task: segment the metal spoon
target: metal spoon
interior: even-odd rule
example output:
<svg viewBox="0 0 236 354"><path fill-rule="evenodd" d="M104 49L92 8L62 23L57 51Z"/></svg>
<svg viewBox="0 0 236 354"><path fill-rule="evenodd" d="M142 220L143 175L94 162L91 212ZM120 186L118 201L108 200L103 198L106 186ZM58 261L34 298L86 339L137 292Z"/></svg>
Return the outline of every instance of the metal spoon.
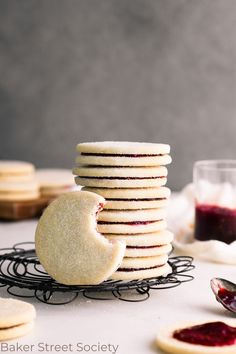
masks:
<svg viewBox="0 0 236 354"><path fill-rule="evenodd" d="M226 309L234 313L236 313L236 284L233 283L225 279L219 278L212 278L210 284L211 284L211 288L216 297L216 300L222 304Z"/></svg>

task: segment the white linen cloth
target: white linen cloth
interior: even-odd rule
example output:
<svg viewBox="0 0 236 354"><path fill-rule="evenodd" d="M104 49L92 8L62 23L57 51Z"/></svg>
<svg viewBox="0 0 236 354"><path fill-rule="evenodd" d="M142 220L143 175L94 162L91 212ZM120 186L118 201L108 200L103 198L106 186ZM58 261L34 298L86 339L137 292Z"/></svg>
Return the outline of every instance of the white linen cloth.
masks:
<svg viewBox="0 0 236 354"><path fill-rule="evenodd" d="M194 239L194 217L195 201L193 184L189 184L179 193L173 193L167 209L167 216L168 228L175 234L173 245L176 253L179 254L189 255L194 257L213 262L227 264L236 265L236 241L230 244L229 245L223 242L215 240L205 241L199 241Z"/></svg>

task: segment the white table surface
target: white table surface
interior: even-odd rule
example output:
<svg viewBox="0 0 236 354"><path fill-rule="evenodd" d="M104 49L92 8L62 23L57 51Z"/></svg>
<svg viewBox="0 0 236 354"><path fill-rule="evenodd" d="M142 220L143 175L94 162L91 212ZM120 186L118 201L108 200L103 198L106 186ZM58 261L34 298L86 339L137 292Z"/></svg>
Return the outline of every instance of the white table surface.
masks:
<svg viewBox="0 0 236 354"><path fill-rule="evenodd" d="M46 351L44 346L44 353L59 353L114 353L111 347L103 347L98 350L94 346L91 351L86 351L88 347L81 351L77 351L77 343L83 343L83 345L95 345L99 343L105 345L118 345L117 354L141 354L162 353L152 346L159 328L164 325L192 320L206 321L217 320L223 320L233 316L216 302L209 286L210 279L215 276L224 277L236 281L236 267L209 263L195 260L196 269L190 273L196 277L194 281L183 284L176 288L165 290L153 290L150 297L147 301L136 303L131 303L117 300L103 301L88 300L80 297L70 304L58 306L47 305L34 299L27 300L35 305L37 312L37 317L34 330L28 335L17 340L8 341L8 344L24 344L33 345L31 353L40 353L39 343L54 345L58 344L71 345L71 350L60 351L50 350ZM30 241L34 240L34 233L37 222L32 220L26 222L0 223L0 247L10 247L17 242ZM0 296L5 297L9 296L4 287L0 289ZM27 351L16 350L12 351L8 350L7 353L26 353Z"/></svg>

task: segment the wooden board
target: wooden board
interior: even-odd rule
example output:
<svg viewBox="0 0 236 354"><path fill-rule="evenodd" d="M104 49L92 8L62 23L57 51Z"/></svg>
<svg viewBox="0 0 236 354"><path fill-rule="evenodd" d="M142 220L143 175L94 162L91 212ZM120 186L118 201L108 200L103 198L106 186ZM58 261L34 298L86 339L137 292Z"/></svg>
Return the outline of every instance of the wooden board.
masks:
<svg viewBox="0 0 236 354"><path fill-rule="evenodd" d="M51 199L42 198L29 201L0 201L0 219L3 220L7 220L11 221L16 220L22 220L34 218L40 216L49 203L50 203Z"/></svg>

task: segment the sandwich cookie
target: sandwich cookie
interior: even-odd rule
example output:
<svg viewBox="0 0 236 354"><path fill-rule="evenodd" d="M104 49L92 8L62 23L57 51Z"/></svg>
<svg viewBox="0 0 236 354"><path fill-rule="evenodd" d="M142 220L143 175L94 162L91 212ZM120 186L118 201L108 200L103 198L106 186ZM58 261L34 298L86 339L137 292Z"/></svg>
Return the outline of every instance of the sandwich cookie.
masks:
<svg viewBox="0 0 236 354"><path fill-rule="evenodd" d="M74 184L74 179L72 174L70 170L64 169L40 169L36 170L36 178L39 184L41 196L46 197L52 197L52 198L69 191L73 190L75 185Z"/></svg>
<svg viewBox="0 0 236 354"><path fill-rule="evenodd" d="M156 221L151 220L149 221L134 222L118 223L112 223L114 224L103 222L99 222L97 226L98 233L99 232L103 234L111 234L109 233L118 234L129 234L144 233L142 234L154 232L166 229L167 225L166 221L162 220Z"/></svg>
<svg viewBox="0 0 236 354"><path fill-rule="evenodd" d="M170 150L170 146L167 144L162 144L139 142L112 141L104 141L100 142L87 142L78 144L76 148L77 151L82 154L98 154L104 155L117 154L121 155L125 154L130 154L134 156L141 155L160 155L169 154Z"/></svg>
<svg viewBox="0 0 236 354"><path fill-rule="evenodd" d="M153 167L87 167L82 166L78 167L75 167L72 174L76 175L75 180L76 184L84 186L93 187L117 188L121 188L158 187L166 184L167 178L167 168L163 166Z"/></svg>
<svg viewBox="0 0 236 354"><path fill-rule="evenodd" d="M18 300L6 298L0 298L0 341L4 341L22 336L26 334L33 328L34 324L34 320L36 316L36 312L34 306L26 302Z"/></svg>
<svg viewBox="0 0 236 354"><path fill-rule="evenodd" d="M152 257L128 258L124 258L121 265L115 273L110 277L114 280L129 280L142 279L160 276L168 273L171 269L167 263L168 259L168 255L162 255L158 256Z"/></svg>
<svg viewBox="0 0 236 354"><path fill-rule="evenodd" d="M164 254L169 254L172 249L171 243L173 239L173 234L167 230L163 230L158 232L152 233L140 234L126 235L118 234L120 235L114 234L106 234L104 236L110 240L124 240L126 244L126 248L125 257L141 257L154 256Z"/></svg>
<svg viewBox="0 0 236 354"><path fill-rule="evenodd" d="M37 182L35 181L21 182L4 182L0 181L0 201L25 201L37 199L39 198L39 187Z"/></svg>
<svg viewBox="0 0 236 354"><path fill-rule="evenodd" d="M99 232L106 234L107 233L123 233L127 234L131 233L142 233L156 231L165 228L166 224L164 220L167 212L163 209L145 209L143 210L127 210L121 211L109 210L105 210L99 213L98 218L97 227Z"/></svg>
<svg viewBox="0 0 236 354"><path fill-rule="evenodd" d="M170 164L172 160L170 155L154 155L140 154L136 155L128 154L124 155L112 154L97 154L81 153L76 159L76 163L82 165L110 166L160 166Z"/></svg>
<svg viewBox="0 0 236 354"><path fill-rule="evenodd" d="M39 221L36 231L35 239L36 245L36 252L41 263L47 272L58 282L67 285L89 285L98 284L109 278L121 264L125 251L125 243L121 241L116 241L110 242L102 235L96 231L96 220L97 214L102 208L105 202L104 198L94 193L82 191L66 193L55 200L47 207Z"/></svg>
<svg viewBox="0 0 236 354"><path fill-rule="evenodd" d="M93 192L103 196L106 200L106 205L105 203L104 209L146 209L166 207L168 200L170 196L170 189L166 187L152 188L124 188L120 189L114 188L103 188L83 187L82 190Z"/></svg>
<svg viewBox="0 0 236 354"><path fill-rule="evenodd" d="M30 163L22 161L15 161L1 160L0 163L0 181L3 182L20 182L32 180L34 178L34 174L35 170L34 165Z"/></svg>

